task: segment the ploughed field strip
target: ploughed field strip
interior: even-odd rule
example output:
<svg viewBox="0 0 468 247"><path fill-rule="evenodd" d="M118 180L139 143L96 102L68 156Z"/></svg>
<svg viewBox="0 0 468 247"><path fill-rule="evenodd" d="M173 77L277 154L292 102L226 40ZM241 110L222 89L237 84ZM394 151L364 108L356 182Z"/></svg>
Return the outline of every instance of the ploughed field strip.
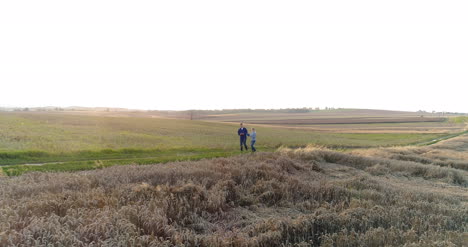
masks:
<svg viewBox="0 0 468 247"><path fill-rule="evenodd" d="M441 122L445 121L445 118L432 118L411 117L401 118L379 117L350 117L346 118L322 118L300 119L289 119L267 120L251 120L247 122L254 124L261 124L284 125L303 125L326 124L363 124L386 123L413 123L436 122Z"/></svg>
<svg viewBox="0 0 468 247"><path fill-rule="evenodd" d="M410 117L419 117L422 115L414 112L389 111L385 110L350 109L338 109L336 110L306 110L306 112L297 112L291 111L289 112L261 110L246 110L232 113L220 112L211 114L206 112L198 114L198 118L202 119L224 121L237 121L241 119L250 120L259 120L266 119L270 120L279 119L302 119L323 118L327 119L334 118L361 117L391 117L395 118L397 117L401 118Z"/></svg>
<svg viewBox="0 0 468 247"><path fill-rule="evenodd" d="M0 246L42 246L46 245L67 246L336 246L464 246L467 237L468 207L468 135L463 135L429 146L357 150L347 153L317 148L280 149L276 152L211 159L192 162L179 162L141 166L116 166L97 170L71 173L29 173L18 177L0 178Z"/></svg>
<svg viewBox="0 0 468 247"><path fill-rule="evenodd" d="M305 113L290 113L253 111L228 114L222 114L224 113L200 115L197 119L204 120L222 122L229 122L233 123L243 121L250 124L301 129L306 129L314 131L341 133L449 133L459 132L466 128L467 116L447 116L443 117L439 114L432 114L412 112L405 112L374 110L350 109L340 109L342 110L318 111L313 111Z"/></svg>

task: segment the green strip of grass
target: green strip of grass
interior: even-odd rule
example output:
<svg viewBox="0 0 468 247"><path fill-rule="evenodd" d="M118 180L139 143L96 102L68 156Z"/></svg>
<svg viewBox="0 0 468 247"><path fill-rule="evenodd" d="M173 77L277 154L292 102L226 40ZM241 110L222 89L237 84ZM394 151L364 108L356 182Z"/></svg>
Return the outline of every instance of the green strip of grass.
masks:
<svg viewBox="0 0 468 247"><path fill-rule="evenodd" d="M468 123L468 116L459 116L457 117L452 117L447 119L448 122L458 124Z"/></svg>
<svg viewBox="0 0 468 247"><path fill-rule="evenodd" d="M93 151L91 150L87 150L72 152L61 152L55 153L43 151L18 151L0 152L0 165L10 165L32 163L68 162L73 161L82 161L102 159L108 160L109 159L136 158L154 157L164 155L175 155L178 153L203 152L214 151L211 149L202 149L204 148L193 149L187 148L189 149L174 149L170 150L150 149L106 149ZM220 150L213 150L216 151Z"/></svg>
<svg viewBox="0 0 468 247"><path fill-rule="evenodd" d="M82 161L97 160L137 159L166 156L188 156L186 155L205 153L207 154L212 153L229 153L235 151L231 149L201 148L180 148L178 149L113 149L108 149L92 151L88 150L73 152L66 152L54 153L42 151L18 151L0 152L0 166L11 165L44 163ZM263 150L273 150L273 148L263 147L265 146L258 146Z"/></svg>
<svg viewBox="0 0 468 247"><path fill-rule="evenodd" d="M78 171L100 169L111 166L118 165L122 165L135 164L139 165L163 163L177 161L198 160L207 158L226 157L239 154L239 151L207 150L169 150L165 152L159 152L158 156L148 157L131 157L112 159L102 159L71 161L53 163L49 163L38 165L13 165L3 166L2 169L3 173L8 176L17 176L28 172L32 172L36 171L41 172L63 172ZM270 148L264 151L271 151ZM137 150L134 152L138 153Z"/></svg>

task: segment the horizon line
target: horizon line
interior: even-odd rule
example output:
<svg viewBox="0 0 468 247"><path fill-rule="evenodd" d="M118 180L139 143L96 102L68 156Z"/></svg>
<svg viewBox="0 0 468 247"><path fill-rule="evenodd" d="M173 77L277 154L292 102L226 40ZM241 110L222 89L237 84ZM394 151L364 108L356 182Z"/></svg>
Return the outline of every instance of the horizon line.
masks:
<svg viewBox="0 0 468 247"><path fill-rule="evenodd" d="M48 109L50 108L68 110L74 110L74 108L95 109L117 109L131 111L172 111L176 112L191 111L212 111L247 110L272 110L270 111L279 110L299 110L303 109L314 110L368 110L385 111L406 112L419 113L417 112L434 113L449 113L464 114L468 114L468 112L446 111L430 111L422 109L416 111L412 110L398 110L392 109L370 108L364 108L330 107L299 107L277 108L229 108L195 109L165 109L133 108L121 107L99 106L56 106L51 105L47 106L0 106L0 109L9 109L13 110L18 109Z"/></svg>

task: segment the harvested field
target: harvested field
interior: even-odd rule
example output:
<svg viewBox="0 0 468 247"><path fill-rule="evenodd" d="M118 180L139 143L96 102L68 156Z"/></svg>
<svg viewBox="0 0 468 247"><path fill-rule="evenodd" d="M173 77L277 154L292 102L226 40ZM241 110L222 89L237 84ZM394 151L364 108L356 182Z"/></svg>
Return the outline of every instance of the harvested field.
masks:
<svg viewBox="0 0 468 247"><path fill-rule="evenodd" d="M432 122L441 122L445 121L445 118L433 118L411 117L402 118L380 117L355 117L339 118L337 117L335 118L296 119L269 120L250 120L245 122L256 124L260 124L283 125L302 125L325 124L363 124L386 123L409 123Z"/></svg>
<svg viewBox="0 0 468 247"><path fill-rule="evenodd" d="M426 113L425 114L414 112L391 111L383 110L355 109L338 109L334 110L308 110L305 112L286 112L271 110L273 111L263 110L247 110L234 113L225 113L221 111L214 114L203 112L198 115L199 118L208 120L213 119L220 121L237 121L238 119L251 120L270 120L293 119L323 119L346 118L412 118L425 117L429 118L440 117L439 115Z"/></svg>
<svg viewBox="0 0 468 247"><path fill-rule="evenodd" d="M236 113L231 113L203 114L197 115L197 119L209 121L224 122L242 122L259 125L310 130L323 132L346 133L450 133L459 132L466 128L462 117L441 116L440 114L435 114L412 112L356 109L341 109L339 110L324 110L301 113L292 112L288 113L280 112L258 111L254 110ZM457 119L461 121L449 121L452 119Z"/></svg>

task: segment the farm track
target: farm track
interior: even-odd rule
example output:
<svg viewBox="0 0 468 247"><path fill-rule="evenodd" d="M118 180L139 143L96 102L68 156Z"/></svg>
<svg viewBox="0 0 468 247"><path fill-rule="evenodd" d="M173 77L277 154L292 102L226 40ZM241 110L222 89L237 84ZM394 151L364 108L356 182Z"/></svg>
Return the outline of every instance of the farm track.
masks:
<svg viewBox="0 0 468 247"><path fill-rule="evenodd" d="M123 161L132 159L133 160L138 160L140 161L160 158L168 158L175 157L172 155L160 155L156 156L149 156L134 158L114 158L92 159L81 159L77 160L52 162L34 163L30 163L18 164L2 166L4 167L21 165L24 166L41 166L51 164L65 164L71 162L83 162L96 161L94 162L103 161ZM191 155L190 154L177 154L176 157L180 157L182 161L183 160L191 160L189 159L182 159L185 157L189 157L190 159ZM202 154L204 153L194 153L192 155ZM219 154L219 152L215 152L215 154Z"/></svg>
<svg viewBox="0 0 468 247"><path fill-rule="evenodd" d="M426 146L435 144L441 141L449 140L450 139L467 134L468 134L468 131L465 131L457 133L448 135L443 137L437 138L428 142L422 142L415 145L419 146Z"/></svg>

